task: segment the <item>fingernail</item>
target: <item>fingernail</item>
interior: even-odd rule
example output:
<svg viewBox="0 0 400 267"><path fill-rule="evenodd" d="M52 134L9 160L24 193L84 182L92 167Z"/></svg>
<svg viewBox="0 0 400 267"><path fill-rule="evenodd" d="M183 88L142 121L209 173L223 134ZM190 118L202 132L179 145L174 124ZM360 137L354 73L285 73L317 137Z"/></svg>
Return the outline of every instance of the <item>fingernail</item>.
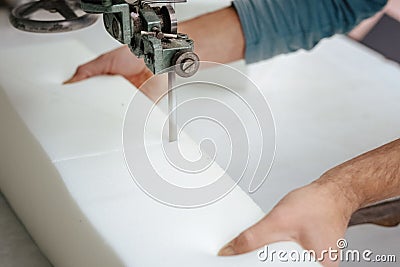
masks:
<svg viewBox="0 0 400 267"><path fill-rule="evenodd" d="M71 78L67 80L62 83L63 85L71 83L73 79Z"/></svg>
<svg viewBox="0 0 400 267"><path fill-rule="evenodd" d="M231 256L235 255L235 252L232 245L232 242L231 242L226 245L219 251L218 256Z"/></svg>

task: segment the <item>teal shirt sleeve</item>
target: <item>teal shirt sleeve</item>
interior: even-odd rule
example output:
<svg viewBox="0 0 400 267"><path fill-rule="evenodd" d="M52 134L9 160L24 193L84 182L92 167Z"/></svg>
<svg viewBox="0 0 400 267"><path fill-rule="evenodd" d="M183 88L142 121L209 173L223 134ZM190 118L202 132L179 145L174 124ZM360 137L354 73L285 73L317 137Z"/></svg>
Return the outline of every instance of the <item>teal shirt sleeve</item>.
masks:
<svg viewBox="0 0 400 267"><path fill-rule="evenodd" d="M236 0L232 3L238 14L241 23L245 38L245 58L247 63L251 63L272 57L276 55L295 51L299 49L311 49L322 39L333 35L337 33L347 33L354 27L364 19L371 16L383 8L388 0Z"/></svg>

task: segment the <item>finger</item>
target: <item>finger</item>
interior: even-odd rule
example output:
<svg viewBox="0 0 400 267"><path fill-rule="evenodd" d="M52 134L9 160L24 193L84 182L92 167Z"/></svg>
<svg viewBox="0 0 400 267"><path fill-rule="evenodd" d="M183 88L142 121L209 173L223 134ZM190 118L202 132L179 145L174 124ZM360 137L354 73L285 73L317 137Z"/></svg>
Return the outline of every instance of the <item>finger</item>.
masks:
<svg viewBox="0 0 400 267"><path fill-rule="evenodd" d="M62 83L64 84L68 84L80 81L85 79L90 78L90 74L88 73L87 73L79 68L78 68L72 77Z"/></svg>
<svg viewBox="0 0 400 267"><path fill-rule="evenodd" d="M104 60L103 56L101 56L89 62L78 67L76 71L73 76L69 79L63 82L63 84L67 84L77 82L95 76L105 74L107 74L108 70L108 66L106 61Z"/></svg>
<svg viewBox="0 0 400 267"><path fill-rule="evenodd" d="M259 222L246 230L226 245L219 251L218 256L231 256L241 254L252 251L263 246L264 245L279 241L285 241L294 240L289 233L285 232L279 231L279 226L270 221L268 215Z"/></svg>

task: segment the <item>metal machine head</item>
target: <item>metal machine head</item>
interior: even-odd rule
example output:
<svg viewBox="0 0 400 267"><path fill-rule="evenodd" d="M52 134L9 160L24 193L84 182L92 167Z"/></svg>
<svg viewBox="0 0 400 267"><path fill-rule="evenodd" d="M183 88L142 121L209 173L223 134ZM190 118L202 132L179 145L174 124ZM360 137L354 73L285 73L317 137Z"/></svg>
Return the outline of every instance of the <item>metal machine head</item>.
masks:
<svg viewBox="0 0 400 267"><path fill-rule="evenodd" d="M146 65L154 74L160 73L174 66L177 74L183 77L189 77L195 74L199 67L199 58L194 52L194 42L185 34L177 33L177 21L172 3L187 2L184 0L174 0L170 1L166 0L144 1L140 0L129 3L122 0L84 0L81 5L83 10L89 13L104 13L104 24L107 31L118 41L129 46L132 52L139 57L143 57Z"/></svg>

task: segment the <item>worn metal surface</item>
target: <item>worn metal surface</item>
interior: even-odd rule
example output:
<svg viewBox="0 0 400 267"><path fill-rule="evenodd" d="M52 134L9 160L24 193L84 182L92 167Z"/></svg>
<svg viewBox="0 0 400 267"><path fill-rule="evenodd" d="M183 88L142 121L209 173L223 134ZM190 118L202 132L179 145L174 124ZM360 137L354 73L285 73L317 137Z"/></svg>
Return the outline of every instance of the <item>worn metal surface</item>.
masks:
<svg viewBox="0 0 400 267"><path fill-rule="evenodd" d="M146 65L154 74L162 73L169 68L177 64L177 53L186 58L181 58L179 62L182 62L182 70L184 67L185 59L192 61L194 57L198 62L198 57L193 53L194 47L194 42L187 35L177 33L177 22L174 9L169 3L185 2L183 1L136 1L129 3L122 0L86 0L82 2L83 10L90 13L104 13L104 24L106 29L110 35L120 42L128 45L133 53L139 57L143 57ZM190 68L185 71L177 72L178 75L182 74L184 77L192 75L198 70L195 68ZM167 3L165 6L154 5L154 3Z"/></svg>
<svg viewBox="0 0 400 267"><path fill-rule="evenodd" d="M10 14L10 23L16 28L25 31L42 33L63 32L71 31L83 28L91 25L96 21L98 17L92 14L88 14L78 15L76 11L80 11L80 5L79 1L69 0L41 0L37 1L29 2L15 7ZM55 20L45 20L33 19L32 16L35 12L44 10L49 13L58 13L65 19Z"/></svg>

